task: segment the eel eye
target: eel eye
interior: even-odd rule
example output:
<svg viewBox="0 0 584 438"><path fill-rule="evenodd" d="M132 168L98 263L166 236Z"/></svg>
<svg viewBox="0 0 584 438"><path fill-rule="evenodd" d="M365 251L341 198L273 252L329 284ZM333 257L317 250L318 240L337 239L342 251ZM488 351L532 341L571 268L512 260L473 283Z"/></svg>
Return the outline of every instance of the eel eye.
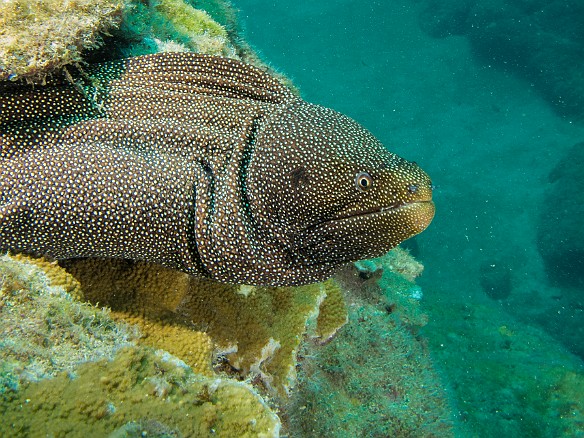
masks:
<svg viewBox="0 0 584 438"><path fill-rule="evenodd" d="M355 183L357 188L362 191L365 191L371 188L373 184L373 181L372 177L367 173L365 172L361 172L356 175L355 179Z"/></svg>

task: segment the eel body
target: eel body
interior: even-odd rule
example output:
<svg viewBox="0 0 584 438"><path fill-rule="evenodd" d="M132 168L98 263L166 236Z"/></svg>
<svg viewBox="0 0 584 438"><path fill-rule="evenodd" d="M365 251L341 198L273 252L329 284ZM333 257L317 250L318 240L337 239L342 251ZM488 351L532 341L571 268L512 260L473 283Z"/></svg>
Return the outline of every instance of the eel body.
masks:
<svg viewBox="0 0 584 438"><path fill-rule="evenodd" d="M0 249L41 254L58 259L85 257L121 258L150 261L195 275L231 283L263 285L296 285L325 280L340 266L348 262L381 255L404 240L426 229L434 214L429 177L417 166L391 153L365 129L352 120L332 110L303 101L265 72L234 60L185 53L151 55L88 67L74 82L64 81L34 88L6 83L0 84Z"/></svg>

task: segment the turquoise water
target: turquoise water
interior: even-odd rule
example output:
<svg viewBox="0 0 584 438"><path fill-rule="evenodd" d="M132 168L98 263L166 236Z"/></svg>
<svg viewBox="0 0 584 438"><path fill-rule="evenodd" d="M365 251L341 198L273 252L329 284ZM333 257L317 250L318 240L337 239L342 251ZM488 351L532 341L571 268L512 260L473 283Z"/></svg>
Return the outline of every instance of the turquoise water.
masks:
<svg viewBox="0 0 584 438"><path fill-rule="evenodd" d="M104 47L82 54L91 63L166 50L191 51L255 59L246 48L245 41L261 54L263 61L290 78L307 101L333 108L356 119L385 144L389 150L417 163L433 178L436 219L422 234L402 244L424 267L402 250L342 268L335 276L336 281L297 288L258 289L198 280L183 273L128 260L61 260L61 268L51 262L0 254L0 436L584 437L584 3L581 0L549 1L498 0L296 1L232 0L240 10L236 17L222 0L132 2L119 29L104 37ZM47 141L45 153L61 145L58 132L54 141L37 139L30 126L44 128L44 115L37 119L38 108L75 129L79 107L53 104L51 89L61 89L84 104L94 104L99 114L87 116L90 134L110 134L94 127L104 116L98 77L108 67L69 66L62 87L57 72L47 87L0 81L0 147L24 138ZM112 102L147 114L137 116L136 132L117 125L115 139L142 133L145 148L178 146L163 128L197 126L199 119L185 117L184 92L168 88L171 117L151 125L146 108L157 110L159 99L148 90L169 85L149 79L147 68L138 67L138 104L124 80L105 84L104 95L113 91ZM23 18L25 36L33 34L32 55L21 55L21 37L1 38L10 25L21 19L5 20L0 30L0 79L15 80L22 61L38 55L36 26L53 22L27 11L39 2L0 1L0 24L5 13ZM78 36L83 23L67 18L57 6L77 17L76 2L36 9L62 21L51 29ZM180 68L226 60L173 55L145 59L175 60ZM54 189L50 178L40 178L39 200ZM2 167L35 148L1 155ZM52 30L45 33L53 53L60 39ZM136 186L151 194L164 179ZM223 88L222 74L202 81ZM149 259L155 237L140 247ZM90 212L75 192L68 200ZM54 167L35 157L31 176L37 167ZM146 141L149 125L161 143ZM93 157L92 141L77 145ZM205 10L226 29L190 6ZM214 175L205 160L200 160L206 174ZM180 226L168 226L170 235L182 231ZM114 245L115 258L128 253ZM214 133L216 126L204 127L202 133ZM9 65L3 65L5 55L11 55Z"/></svg>
<svg viewBox="0 0 584 438"><path fill-rule="evenodd" d="M552 406L553 395L536 381L550 379L566 366L561 355L581 377L584 352L584 237L582 233L582 146L573 146L584 140L584 80L580 73L584 40L584 12L579 2L513 2L357 1L281 2L254 0L238 0L245 37L272 66L294 79L305 99L345 112L368 128L392 151L421 165L434 178L437 215L428 230L408 244L426 267L420 280L430 321L423 331L452 403L458 436L584 436L581 413ZM555 385L557 391L570 391L576 405L582 403L582 384ZM579 415L576 428L566 426Z"/></svg>

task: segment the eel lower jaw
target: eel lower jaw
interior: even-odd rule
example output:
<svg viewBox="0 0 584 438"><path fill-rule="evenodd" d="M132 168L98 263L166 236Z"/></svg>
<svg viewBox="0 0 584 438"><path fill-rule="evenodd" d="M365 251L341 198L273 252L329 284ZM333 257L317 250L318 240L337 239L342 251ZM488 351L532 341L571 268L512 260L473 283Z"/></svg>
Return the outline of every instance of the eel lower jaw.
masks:
<svg viewBox="0 0 584 438"><path fill-rule="evenodd" d="M410 202L398 202L386 206L374 208L359 212L350 214L342 215L316 223L308 227L305 231L313 230L328 223L343 222L341 221L365 219L378 215L411 213L412 216L420 216L419 224L420 232L424 230L430 223L434 216L434 202L430 199L423 199ZM416 214L419 212L423 214Z"/></svg>

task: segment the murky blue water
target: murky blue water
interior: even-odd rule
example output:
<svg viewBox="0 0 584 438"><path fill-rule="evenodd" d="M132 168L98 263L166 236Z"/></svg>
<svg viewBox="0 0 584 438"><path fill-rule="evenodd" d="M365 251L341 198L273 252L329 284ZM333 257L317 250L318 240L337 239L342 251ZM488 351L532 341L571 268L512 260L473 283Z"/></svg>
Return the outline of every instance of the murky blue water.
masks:
<svg viewBox="0 0 584 438"><path fill-rule="evenodd" d="M307 100L335 108L364 124L391 150L418 163L430 174L435 185L436 217L430 228L407 245L426 267L421 283L430 320L422 335L428 339L434 361L449 392L459 436L583 436L582 384L539 385L536 380L552 381L565 364L555 360L566 351L581 380L584 351L584 235L582 231L582 155L584 132L584 81L581 70L584 41L584 8L577 1L537 2L417 1L318 1L280 2L256 0L238 0L247 38L273 66L293 78ZM575 401L570 407L553 405L559 393Z"/></svg>

